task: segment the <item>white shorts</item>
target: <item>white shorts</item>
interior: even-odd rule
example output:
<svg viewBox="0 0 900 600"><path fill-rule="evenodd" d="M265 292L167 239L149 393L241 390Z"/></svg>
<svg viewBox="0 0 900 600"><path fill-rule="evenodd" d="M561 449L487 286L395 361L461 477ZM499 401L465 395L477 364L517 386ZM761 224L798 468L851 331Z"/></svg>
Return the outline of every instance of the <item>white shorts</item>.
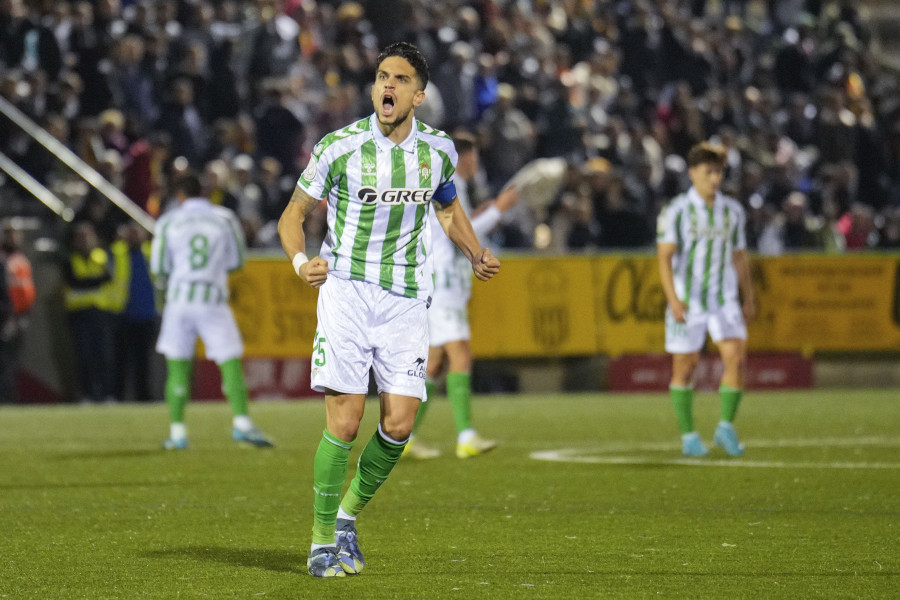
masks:
<svg viewBox="0 0 900 600"><path fill-rule="evenodd" d="M465 306L461 308L439 307L432 305L428 310L429 340L429 346L438 347L450 342L471 339L467 308Z"/></svg>
<svg viewBox="0 0 900 600"><path fill-rule="evenodd" d="M726 304L718 310L699 313L688 313L686 323L677 323L668 308L666 312L665 339L665 351L672 354L688 354L699 352L705 343L707 330L714 343L726 339L747 339L747 331L740 306L733 302Z"/></svg>
<svg viewBox="0 0 900 600"><path fill-rule="evenodd" d="M203 341L207 357L219 364L243 355L243 344L241 336L230 308L227 304L195 303L168 303L164 310L156 350L169 359L191 359L195 356L196 342L198 335Z"/></svg>
<svg viewBox="0 0 900 600"><path fill-rule="evenodd" d="M399 296L371 283L348 280L330 275L319 290L317 309L318 322L311 362L311 387L320 393L328 389L347 394L365 394L368 390L370 367L374 372L375 380L379 393L387 393L424 399L425 395L425 381L428 353L428 331L427 306L424 300Z"/></svg>

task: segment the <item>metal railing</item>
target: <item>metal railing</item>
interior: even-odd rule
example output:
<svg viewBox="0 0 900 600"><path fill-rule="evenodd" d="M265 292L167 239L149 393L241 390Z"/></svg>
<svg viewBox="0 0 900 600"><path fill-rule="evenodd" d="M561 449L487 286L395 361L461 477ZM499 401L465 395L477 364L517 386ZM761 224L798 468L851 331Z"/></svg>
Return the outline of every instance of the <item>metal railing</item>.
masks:
<svg viewBox="0 0 900 600"><path fill-rule="evenodd" d="M117 206L142 227L152 234L156 220L135 203L76 154L32 120L8 100L0 96L0 110L3 114L99 192ZM4 155L0 162L0 167L22 185L40 201L65 218L58 209L62 201L27 174ZM10 164L21 173L28 177L30 187L26 186L19 178L7 169ZM62 209L72 211L63 204ZM48 199L52 204L47 204Z"/></svg>
<svg viewBox="0 0 900 600"><path fill-rule="evenodd" d="M74 211L70 208L60 199L54 194L20 167L7 156L0 151L0 169L8 175L28 192L68 223L74 219Z"/></svg>

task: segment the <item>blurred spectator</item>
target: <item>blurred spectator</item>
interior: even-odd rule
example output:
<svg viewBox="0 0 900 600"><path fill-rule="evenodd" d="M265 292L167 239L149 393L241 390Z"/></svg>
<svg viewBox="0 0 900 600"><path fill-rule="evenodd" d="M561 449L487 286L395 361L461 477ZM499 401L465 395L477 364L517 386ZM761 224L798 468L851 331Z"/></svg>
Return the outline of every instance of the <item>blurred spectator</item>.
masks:
<svg viewBox="0 0 900 600"><path fill-rule="evenodd" d="M263 195L263 203L261 215L264 222L277 221L283 211L296 183L292 173L284 174L281 169L281 163L272 157L265 157L260 161L259 170L259 182Z"/></svg>
<svg viewBox="0 0 900 600"><path fill-rule="evenodd" d="M110 51L113 41L111 27L115 0L108 0L97 3L99 14L95 16L95 6L86 0L79 0L74 5L72 25L68 38L68 48L74 59L74 69L83 82L83 86L80 101L83 115L95 116L105 109L110 107L113 98L112 91Z"/></svg>
<svg viewBox="0 0 900 600"><path fill-rule="evenodd" d="M158 195L162 185L162 176L165 164L169 158L170 148L167 134L160 132L152 132L148 139L138 138L132 142L123 158L123 174L122 191L138 206L153 216L159 215Z"/></svg>
<svg viewBox="0 0 900 600"><path fill-rule="evenodd" d="M15 154L18 149L19 165L30 175L45 186L51 186L61 178L62 171L61 166L52 153L39 143L31 138L12 135L7 139L10 143L10 150ZM61 142L67 143L69 135L69 126L65 119L56 114L48 114L41 123L48 133Z"/></svg>
<svg viewBox="0 0 900 600"><path fill-rule="evenodd" d="M884 214L877 247L881 249L896 251L900 248L900 206L886 210Z"/></svg>
<svg viewBox="0 0 900 600"><path fill-rule="evenodd" d="M19 68L28 73L41 70L51 79L56 79L62 67L62 56L58 42L52 30L48 29L33 15L29 15L23 0L6 0L0 11L0 40L0 58L9 68Z"/></svg>
<svg viewBox="0 0 900 600"><path fill-rule="evenodd" d="M801 192L793 192L783 201L781 212L767 224L758 241L758 249L761 254L779 255L787 251L798 251L820 249L824 246L820 236L823 222L811 214L807 197Z"/></svg>
<svg viewBox="0 0 900 600"><path fill-rule="evenodd" d="M0 277L0 404L6 404L15 402L15 372L14 349L12 325L14 314L12 302L8 289L7 277ZM4 257L0 254L0 273L6 274L6 262Z"/></svg>
<svg viewBox="0 0 900 600"><path fill-rule="evenodd" d="M111 253L114 260L113 287L115 291L115 299L111 308L116 312L114 329L115 347L115 397L122 400L150 401L154 396L151 391L149 371L157 332L157 316L155 292L149 269L150 245L148 232L134 222L130 222L119 227L119 238L111 245Z"/></svg>
<svg viewBox="0 0 900 600"><path fill-rule="evenodd" d="M120 225L129 218L120 208L116 206L105 196L92 187L85 197L82 207L75 213L74 222L90 222L94 232L98 237L101 245L107 248L117 237L117 231ZM117 152L111 150L104 153L103 159L98 166L98 171L109 181L118 187L122 186L122 164Z"/></svg>
<svg viewBox="0 0 900 600"><path fill-rule="evenodd" d="M634 209L625 189L622 177L609 161L602 158L594 158L585 163L584 173L592 208L592 218L599 233L593 241L596 246L603 248L635 248L649 245L653 240L653 232L645 215L638 212Z"/></svg>
<svg viewBox="0 0 900 600"><path fill-rule="evenodd" d="M265 199L263 190L256 180L256 166L254 161L248 154L242 154L234 158L231 164L231 189L237 203L236 213L241 220L247 219L257 222L261 222Z"/></svg>
<svg viewBox="0 0 900 600"><path fill-rule="evenodd" d="M498 88L497 102L485 114L479 130L483 149L483 163L491 185L498 189L529 161L534 158L535 130L533 125L528 119L515 105L515 90L510 84L501 84Z"/></svg>
<svg viewBox="0 0 900 600"><path fill-rule="evenodd" d="M208 85L208 107L207 122L214 122L219 119L235 119L241 111L240 81L233 65L234 61L233 53L234 43L231 39L226 39L214 48L209 58L209 65L210 77Z"/></svg>
<svg viewBox="0 0 900 600"><path fill-rule="evenodd" d="M235 212L238 212L238 199L232 190L231 177L231 172L227 163L223 160L213 160L206 164L202 176L203 183L206 194L212 204L221 205Z"/></svg>
<svg viewBox="0 0 900 600"><path fill-rule="evenodd" d="M286 75L299 54L298 23L286 15L279 14L280 0L260 0L257 4L259 23L253 31L250 46L249 62L247 72L250 94L249 101L251 106L255 106L260 99L262 90L260 83L271 78L279 78Z"/></svg>
<svg viewBox="0 0 900 600"><path fill-rule="evenodd" d="M476 69L472 60L474 52L471 45L463 41L457 41L450 48L448 59L432 69L434 84L440 91L444 106L447 121L445 125L449 131L474 122L476 113L475 73Z"/></svg>
<svg viewBox="0 0 900 600"><path fill-rule="evenodd" d="M284 104L285 89L286 80L269 80L263 86L263 100L253 113L256 126L257 152L259 156L271 156L278 160L284 172L299 175L299 159L304 139L305 128L302 122Z"/></svg>
<svg viewBox="0 0 900 600"><path fill-rule="evenodd" d="M845 237L847 251L860 250L875 247L878 242L878 235L875 223L875 217L873 209L869 206L860 202L855 202L846 213L841 216L837 224L838 229Z"/></svg>
<svg viewBox="0 0 900 600"><path fill-rule="evenodd" d="M114 401L114 316L110 309L110 285L113 273L113 261L108 251L102 247L92 224L86 220L73 224L72 249L63 271L65 305L72 334L78 371L79 396L82 402L93 402Z"/></svg>
<svg viewBox="0 0 900 600"><path fill-rule="evenodd" d="M495 104L499 97L499 83L495 71L496 59L490 54L484 53L479 57L478 64L478 70L473 80L474 94L476 109L475 121L477 122L481 120L487 110Z"/></svg>
<svg viewBox="0 0 900 600"><path fill-rule="evenodd" d="M165 132L171 137L173 154L185 157L191 164L195 164L204 156L207 143L207 132L194 100L194 86L191 80L185 77L177 77L171 82L167 91L167 98L162 107L159 119L156 124L157 128Z"/></svg>
<svg viewBox="0 0 900 600"><path fill-rule="evenodd" d="M107 109L100 114L98 118L100 128L99 135L104 148L114 150L121 156L127 152L130 143L125 134L125 118L121 111L114 109Z"/></svg>
<svg viewBox="0 0 900 600"><path fill-rule="evenodd" d="M0 241L0 310L0 404L13 402L17 400L15 385L15 372L19 357L24 333L29 323L29 314L36 300L36 291L32 273L31 263L22 251L22 233L11 220L4 224Z"/></svg>
<svg viewBox="0 0 900 600"><path fill-rule="evenodd" d="M145 43L141 35L129 34L117 40L113 48L111 57L113 66L111 84L116 107L146 124L154 123L159 115L153 72L148 70L145 62L146 50Z"/></svg>

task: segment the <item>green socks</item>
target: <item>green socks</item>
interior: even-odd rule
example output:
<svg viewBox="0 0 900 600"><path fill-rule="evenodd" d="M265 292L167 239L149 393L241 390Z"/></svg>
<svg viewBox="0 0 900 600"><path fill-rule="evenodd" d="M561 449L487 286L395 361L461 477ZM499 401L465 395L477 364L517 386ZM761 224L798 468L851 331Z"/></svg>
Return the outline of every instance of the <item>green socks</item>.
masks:
<svg viewBox="0 0 900 600"><path fill-rule="evenodd" d="M232 408L234 415L247 415L248 396L248 392L243 373L241 358L235 358L222 363L220 367L222 378L222 391Z"/></svg>
<svg viewBox="0 0 900 600"><path fill-rule="evenodd" d="M446 377L446 384L447 394L450 402L454 419L456 425L457 433L471 428L471 377L469 373L465 372L449 372Z"/></svg>
<svg viewBox="0 0 900 600"><path fill-rule="evenodd" d="M693 399L693 388L689 387L670 386L670 395L672 399L679 428L683 434L689 433L694 431L693 415L692 409Z"/></svg>
<svg viewBox="0 0 900 600"><path fill-rule="evenodd" d="M325 430L314 458L314 519L312 543L322 545L333 545L336 519L340 501L340 495L347 472L349 454L355 443L342 441Z"/></svg>
<svg viewBox="0 0 900 600"><path fill-rule="evenodd" d="M353 517L358 515L384 482L402 454L406 441L399 442L388 438L383 432L380 423L378 429L361 453L356 473L339 507ZM331 524L331 533L333 538L334 520ZM314 537L313 543L318 543Z"/></svg>
<svg viewBox="0 0 900 600"><path fill-rule="evenodd" d="M721 401L721 421L731 423L734 419L743 394L743 390L724 385L719 388Z"/></svg>
<svg viewBox="0 0 900 600"><path fill-rule="evenodd" d="M433 403L436 397L436 387L432 381L426 379L426 395L427 401L420 402L413 427L412 431L413 435L418 431L424 418L429 406Z"/></svg>
<svg viewBox="0 0 900 600"><path fill-rule="evenodd" d="M167 359L167 378L165 388L165 399L169 409L171 423L183 423L185 407L188 400L190 388L190 378L192 370L192 360Z"/></svg>

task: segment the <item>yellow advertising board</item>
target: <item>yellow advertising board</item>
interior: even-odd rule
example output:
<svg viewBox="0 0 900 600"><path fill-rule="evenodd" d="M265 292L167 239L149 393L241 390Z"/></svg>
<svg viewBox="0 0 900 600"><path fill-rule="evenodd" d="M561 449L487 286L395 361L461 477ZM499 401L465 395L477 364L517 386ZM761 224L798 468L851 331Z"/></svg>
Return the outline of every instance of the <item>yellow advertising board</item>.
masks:
<svg viewBox="0 0 900 600"><path fill-rule="evenodd" d="M316 304L318 292L300 280L293 271L288 259L260 258L249 260L243 269L233 274L230 279L231 289L230 303L243 336L245 347L245 356L265 358L310 358L316 327Z"/></svg>
<svg viewBox="0 0 900 600"><path fill-rule="evenodd" d="M596 306L596 329L598 353L613 356L628 354L659 353L664 352L664 319L666 300L661 285L655 256L632 254L628 255L607 255L595 258L593 271L594 295Z"/></svg>
<svg viewBox="0 0 900 600"><path fill-rule="evenodd" d="M750 331L750 349L816 351L873 351L900 350L900 260L896 255L860 256L848 255L836 257L798 256L769 257L761 260L761 268L756 269L755 283L760 303L760 318Z"/></svg>
<svg viewBox="0 0 900 600"><path fill-rule="evenodd" d="M469 305L473 353L480 357L525 357L587 355L595 353L596 347L594 323L595 319L591 284L593 259L585 257L545 258L504 258L500 275L489 282L473 281L473 298Z"/></svg>
<svg viewBox="0 0 900 600"><path fill-rule="evenodd" d="M556 257L504 256L500 276L487 283L474 281L470 307L473 352L477 358L512 358L663 353L665 299L661 288L654 254L621 254L617 255ZM751 264L759 314L749 331L749 346L752 351L900 351L900 259L896 256L804 256L751 258ZM309 358L315 332L317 291L299 281L286 259L262 258L249 261L245 269L232 277L232 303L245 343L247 357Z"/></svg>

